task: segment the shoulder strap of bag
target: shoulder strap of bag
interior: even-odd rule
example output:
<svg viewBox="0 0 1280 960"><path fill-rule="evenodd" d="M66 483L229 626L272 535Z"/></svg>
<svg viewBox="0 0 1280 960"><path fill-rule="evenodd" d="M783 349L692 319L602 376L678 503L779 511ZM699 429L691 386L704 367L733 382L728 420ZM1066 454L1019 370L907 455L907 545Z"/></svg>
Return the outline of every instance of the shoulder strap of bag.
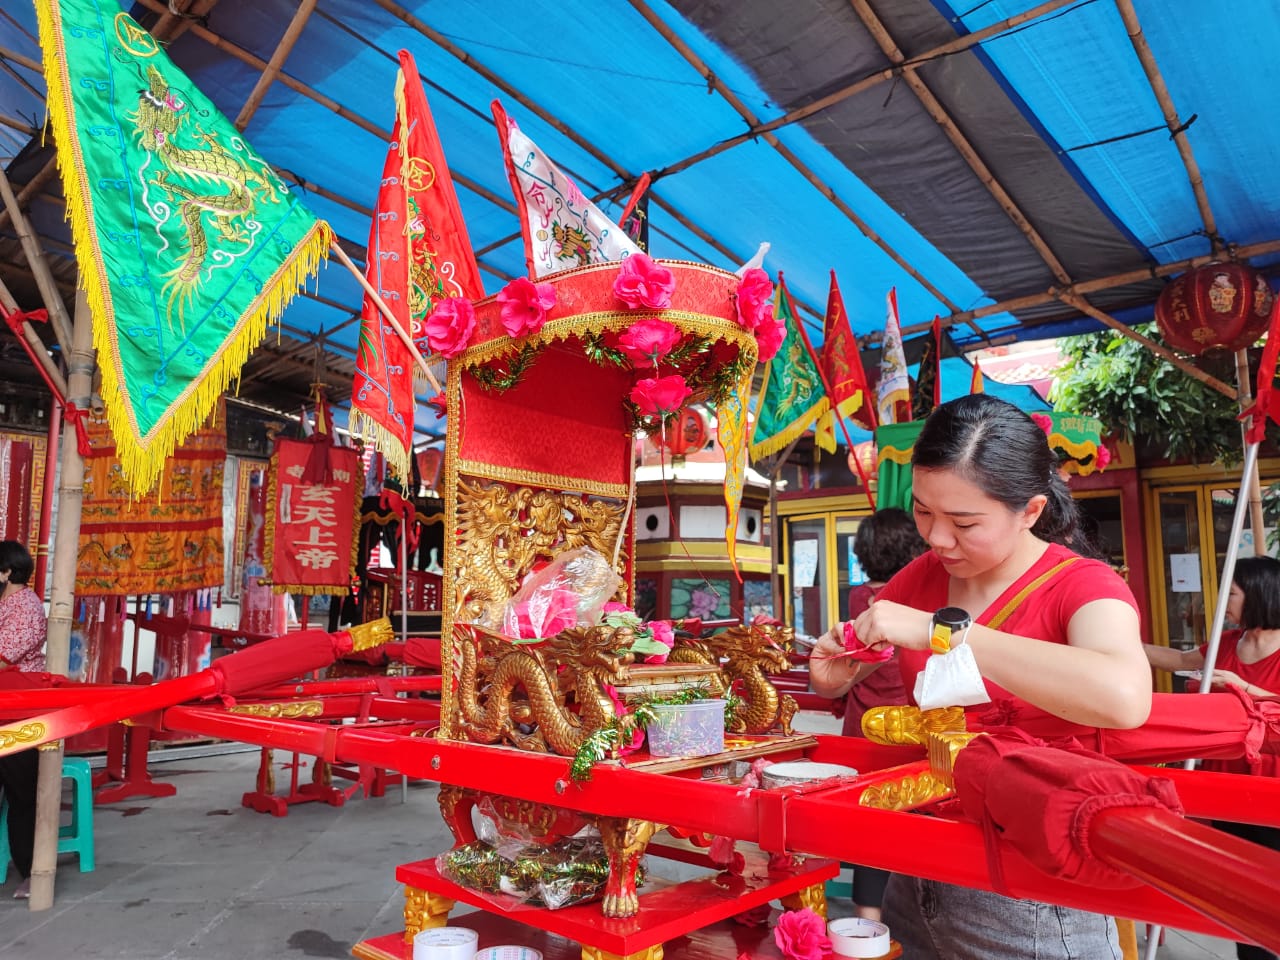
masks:
<svg viewBox="0 0 1280 960"><path fill-rule="evenodd" d="M992 629L998 629L1033 592L1042 586L1061 571L1078 560L1079 556L1072 556L1064 559L1054 566L1037 577L1025 586L1000 609L985 625Z"/></svg>

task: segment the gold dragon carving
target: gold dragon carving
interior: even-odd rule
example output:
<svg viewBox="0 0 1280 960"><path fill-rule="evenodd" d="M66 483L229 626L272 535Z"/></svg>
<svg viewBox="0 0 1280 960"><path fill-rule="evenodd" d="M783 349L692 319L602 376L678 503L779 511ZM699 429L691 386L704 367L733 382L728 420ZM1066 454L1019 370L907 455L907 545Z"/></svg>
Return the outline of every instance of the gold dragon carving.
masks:
<svg viewBox="0 0 1280 960"><path fill-rule="evenodd" d="M606 557L613 557L625 513L625 502L506 484L460 476L457 491L458 543L453 555L456 621L472 622L500 617L503 607L539 558L550 559L565 550L587 545Z"/></svg>
<svg viewBox="0 0 1280 960"><path fill-rule="evenodd" d="M705 640L681 641L672 652L668 662L721 664L723 682L713 693L719 696L740 680L741 699L727 728L732 732L752 735L766 733L779 725L784 735L790 735L792 719L798 708L794 697L779 692L767 676L790 670L789 651L793 645L794 631L789 627L753 625L741 625L728 628Z"/></svg>
<svg viewBox="0 0 1280 960"><path fill-rule="evenodd" d="M914 706L884 706L870 708L862 717L862 729L865 736L874 742L889 745L925 745L930 733L965 732L966 722L963 707L949 707L923 711Z"/></svg>

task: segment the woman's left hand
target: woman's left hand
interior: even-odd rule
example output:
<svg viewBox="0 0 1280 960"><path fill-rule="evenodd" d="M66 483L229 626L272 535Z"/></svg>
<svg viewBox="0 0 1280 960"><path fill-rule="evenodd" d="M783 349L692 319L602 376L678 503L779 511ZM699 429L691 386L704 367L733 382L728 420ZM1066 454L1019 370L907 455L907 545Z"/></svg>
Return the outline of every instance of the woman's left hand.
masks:
<svg viewBox="0 0 1280 960"><path fill-rule="evenodd" d="M854 622L854 629L859 639L869 648L878 649L887 644L908 649L929 650L932 617L930 613L890 601L876 600Z"/></svg>
<svg viewBox="0 0 1280 960"><path fill-rule="evenodd" d="M1219 669L1213 669L1211 680L1211 685L1215 687L1220 687L1230 685L1237 686L1247 691L1249 684L1232 671Z"/></svg>

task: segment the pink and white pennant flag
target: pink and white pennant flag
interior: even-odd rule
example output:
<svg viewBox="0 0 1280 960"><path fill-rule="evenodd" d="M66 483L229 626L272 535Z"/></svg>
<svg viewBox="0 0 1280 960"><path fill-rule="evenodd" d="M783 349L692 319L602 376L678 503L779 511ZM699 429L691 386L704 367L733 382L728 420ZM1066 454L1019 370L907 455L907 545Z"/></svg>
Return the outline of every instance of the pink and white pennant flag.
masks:
<svg viewBox="0 0 1280 960"><path fill-rule="evenodd" d="M621 228L584 195L572 180L560 170L506 114L496 99L491 106L504 151L504 158L520 216L529 276L536 280L561 271L596 263L619 261L634 253L642 252Z"/></svg>

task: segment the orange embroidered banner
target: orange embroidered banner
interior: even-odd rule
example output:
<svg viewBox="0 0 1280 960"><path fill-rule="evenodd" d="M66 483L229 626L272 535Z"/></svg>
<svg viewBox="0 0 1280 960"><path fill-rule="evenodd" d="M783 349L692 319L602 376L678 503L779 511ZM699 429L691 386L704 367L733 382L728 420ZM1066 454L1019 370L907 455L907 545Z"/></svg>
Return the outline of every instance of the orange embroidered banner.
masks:
<svg viewBox="0 0 1280 960"><path fill-rule="evenodd" d="M304 441L277 438L268 474L266 533L267 577L275 593L325 594L344 595L350 590L355 570L363 476L358 455L354 449L332 445L331 434L318 434Z"/></svg>
<svg viewBox="0 0 1280 960"><path fill-rule="evenodd" d="M146 497L136 498L126 480L106 419L88 418L89 456L85 458L84 492L75 593L82 595L116 595L170 593L223 585L224 573L223 512L223 477L226 455L225 408L220 401L210 418L166 460L157 486Z"/></svg>

